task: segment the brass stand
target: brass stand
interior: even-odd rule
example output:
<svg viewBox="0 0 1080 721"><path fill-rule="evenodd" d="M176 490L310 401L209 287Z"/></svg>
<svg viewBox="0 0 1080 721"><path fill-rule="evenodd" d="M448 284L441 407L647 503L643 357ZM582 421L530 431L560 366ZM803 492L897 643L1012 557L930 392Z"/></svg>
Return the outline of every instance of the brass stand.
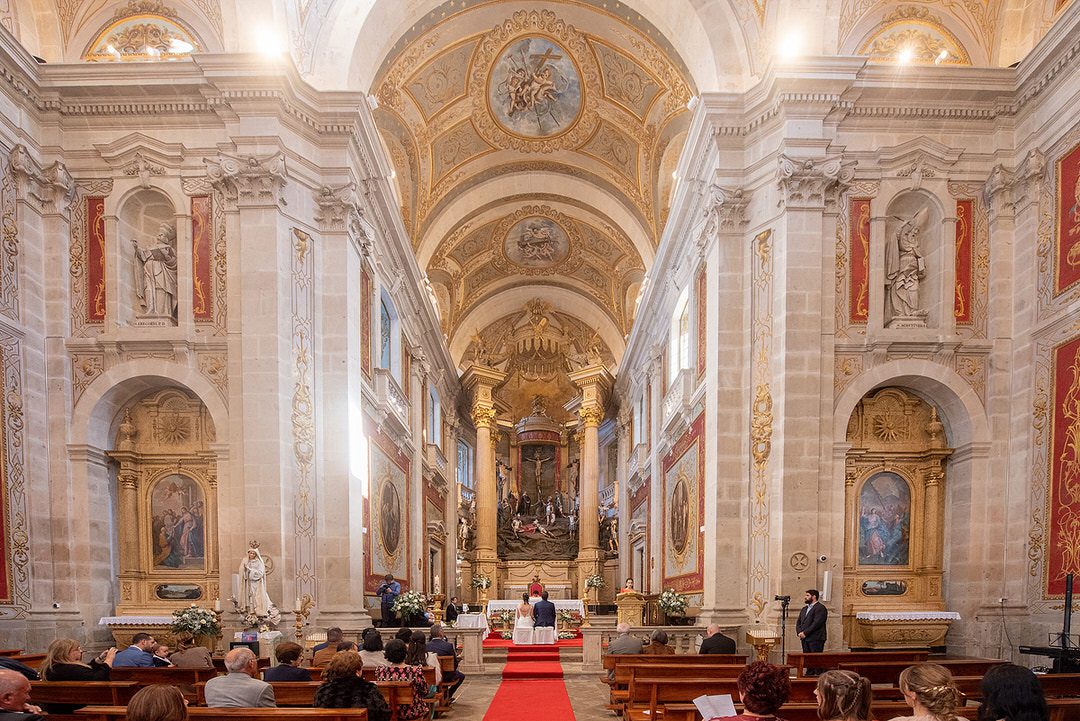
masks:
<svg viewBox="0 0 1080 721"><path fill-rule="evenodd" d="M296 641L303 649L304 645L303 629L307 622L311 610L315 605L311 595L306 593L300 599L299 608L294 610L295 618L295 635Z"/></svg>
<svg viewBox="0 0 1080 721"><path fill-rule="evenodd" d="M433 617L434 623L441 624L443 620L444 609L443 604L445 599L445 595L441 593L436 593L431 596L431 603L430 607Z"/></svg>

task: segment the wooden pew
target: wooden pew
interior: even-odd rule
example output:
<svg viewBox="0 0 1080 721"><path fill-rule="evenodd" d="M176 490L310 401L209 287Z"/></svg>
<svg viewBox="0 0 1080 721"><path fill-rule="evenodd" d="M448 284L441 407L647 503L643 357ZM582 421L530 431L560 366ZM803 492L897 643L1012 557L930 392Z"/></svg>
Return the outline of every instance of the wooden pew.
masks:
<svg viewBox="0 0 1080 721"><path fill-rule="evenodd" d="M672 663L676 662L690 665L694 664L717 665L746 665L747 656L740 654L682 654L664 655L642 654L606 654L602 656L603 669L608 670L613 670L617 664L629 662L638 663Z"/></svg>
<svg viewBox="0 0 1080 721"><path fill-rule="evenodd" d="M693 703L670 703L663 705L663 721L703 721ZM784 705L776 714L785 721L818 721L816 704L789 704ZM911 708L902 703L875 703L871 709L873 718L879 721L885 721L900 716L911 715ZM978 706L966 706L957 710L958 716L965 719L976 719ZM641 721L648 718L645 714L639 714L634 721ZM741 712L743 707L736 702L736 709ZM1052 716L1050 721L1060 721Z"/></svg>
<svg viewBox="0 0 1080 721"><path fill-rule="evenodd" d="M186 685L193 688L195 684L207 681L220 674L214 669L165 667L156 668L152 667L121 667L112 669L110 673L110 679L116 681L134 681L142 685L164 684L171 685Z"/></svg>
<svg viewBox="0 0 1080 721"><path fill-rule="evenodd" d="M44 661L46 654L42 653L38 654L25 654L8 656L13 660L18 661L35 670L39 669L42 662Z"/></svg>
<svg viewBox="0 0 1080 721"><path fill-rule="evenodd" d="M2 649L0 652L0 656L7 657L22 655L23 649Z"/></svg>
<svg viewBox="0 0 1080 721"><path fill-rule="evenodd" d="M926 661L929 655L928 651L888 651L854 652L823 652L819 653L791 652L787 653L787 664L796 668L796 676L805 676L806 669L838 669L840 663L848 663L886 661L906 662L910 665L916 662Z"/></svg>
<svg viewBox="0 0 1080 721"><path fill-rule="evenodd" d="M274 691L276 703L280 707L312 707L314 702L314 695L322 682L312 681L308 682L269 682ZM205 689L205 682L195 684L197 705L206 706Z"/></svg>
<svg viewBox="0 0 1080 721"><path fill-rule="evenodd" d="M887 662L841 662L838 667L842 670L850 670L868 678L872 684L884 684L897 685L900 673L913 663L903 661L891 661ZM982 676L990 668L1007 662L1001 660L979 659L966 659L952 660L944 659L939 661L933 661L949 670L953 676Z"/></svg>
<svg viewBox="0 0 1080 721"><path fill-rule="evenodd" d="M131 698L141 687L138 683L130 681L84 681L70 682L48 681L32 681L31 686L31 700L36 705L49 704L68 705L126 705Z"/></svg>
<svg viewBox="0 0 1080 721"><path fill-rule="evenodd" d="M443 680L438 685L438 693L436 705L436 712L443 712L451 709L450 700L450 689L454 682L446 680L448 674L452 673L455 669L455 656L438 656L440 666L441 676Z"/></svg>
<svg viewBox="0 0 1080 721"><path fill-rule="evenodd" d="M255 721L367 721L367 709L262 708L222 708L188 707L188 718L202 721L234 721L238 720ZM77 711L76 716L82 721L126 721L126 706L89 706Z"/></svg>
<svg viewBox="0 0 1080 721"><path fill-rule="evenodd" d="M212 657L212 661L214 664L214 668L221 674L227 673L224 657ZM259 670L263 670L270 667L271 661L269 657L260 657L257 660Z"/></svg>
<svg viewBox="0 0 1080 721"><path fill-rule="evenodd" d="M737 699L737 678L716 679L696 672L689 672L684 667L681 674L671 672L668 668L660 666L652 667L642 666L632 668L635 676L631 678L627 696L634 697L637 677L676 679L709 683L711 687L718 687L722 688L714 694L729 694ZM817 679L812 677L790 679L790 688L789 703L816 703L814 692L817 686ZM873 689L873 701L903 701L903 695L898 687L882 687Z"/></svg>
<svg viewBox="0 0 1080 721"><path fill-rule="evenodd" d="M663 678L685 678L689 676L696 678L735 679L746 669L745 665L731 664L711 664L699 663L683 664L672 656L654 656L653 658L669 659L667 663L653 662L620 662L614 667L609 694L609 709L616 710L620 709L626 704L631 682L635 677L645 675ZM656 674L650 673L651 669L656 669Z"/></svg>

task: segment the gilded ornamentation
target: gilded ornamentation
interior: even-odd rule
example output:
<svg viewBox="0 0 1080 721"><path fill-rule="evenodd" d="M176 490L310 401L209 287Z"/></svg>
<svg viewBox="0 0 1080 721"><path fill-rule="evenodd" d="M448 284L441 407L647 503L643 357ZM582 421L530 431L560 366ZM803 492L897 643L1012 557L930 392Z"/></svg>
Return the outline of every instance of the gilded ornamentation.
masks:
<svg viewBox="0 0 1080 721"><path fill-rule="evenodd" d="M190 439L192 432L190 417L174 412L161 414L156 418L154 426L155 439L159 442L169 444L180 444Z"/></svg>
<svg viewBox="0 0 1080 721"><path fill-rule="evenodd" d="M476 131L471 121L465 120L436 137L432 142L432 170L433 184L439 183L450 173L456 170L467 162L494 150Z"/></svg>
<svg viewBox="0 0 1080 721"><path fill-rule="evenodd" d="M190 54L191 50L200 46L199 40L177 22L155 14L141 14L122 19L109 26L91 43L82 59L90 61L106 61L119 60L124 61L182 57Z"/></svg>
<svg viewBox="0 0 1080 721"><path fill-rule="evenodd" d="M18 323L20 318L19 277L19 243L16 202L17 196L17 179L11 170L9 158L0 157L0 312L12 321Z"/></svg>
<svg viewBox="0 0 1080 721"><path fill-rule="evenodd" d="M71 309L70 314L71 333L73 337L87 337L99 333L102 325L87 322L87 305L89 301L87 296L86 267L88 250L87 243L87 206L85 199L92 196L106 196L111 193L113 180L79 181L76 187L76 201L70 204L69 217L69 264Z"/></svg>
<svg viewBox="0 0 1080 721"><path fill-rule="evenodd" d="M605 415L603 409L594 406L580 408L578 414L582 422L585 427L598 427L603 421Z"/></svg>
<svg viewBox="0 0 1080 721"><path fill-rule="evenodd" d="M11 598L6 618L24 618L31 605L31 581L27 492L25 474L25 455L24 438L25 424L23 402L21 340L0 325L0 368L3 372L3 395L0 413L2 420L0 435L0 471L3 475L0 491L7 494L4 499L6 528L0 530L7 533L9 559L0 559L0 563L8 563L8 575Z"/></svg>
<svg viewBox="0 0 1080 721"><path fill-rule="evenodd" d="M158 0L129 0L126 4L116 9L113 15L113 20L120 20L130 17L143 14L151 14L169 18L177 19L179 17L175 9Z"/></svg>
<svg viewBox="0 0 1080 721"><path fill-rule="evenodd" d="M290 418L292 427L295 480L294 519L295 549L295 582L298 593L316 594L315 574L317 557L316 527L317 489L314 460L315 442L315 409L314 392L315 374L312 351L315 305L315 249L311 236L295 228L293 232L292 275L293 287L291 312L292 318L293 370L294 380Z"/></svg>
<svg viewBox="0 0 1080 721"><path fill-rule="evenodd" d="M471 410L471 416L473 423L476 427L494 428L497 414L494 408L490 406L478 404L474 404Z"/></svg>
<svg viewBox="0 0 1080 721"><path fill-rule="evenodd" d="M603 75L605 96L632 112L640 120L645 120L654 101L663 90L659 82L636 62L618 50L591 37L590 44L597 54Z"/></svg>
<svg viewBox="0 0 1080 721"><path fill-rule="evenodd" d="M876 62L905 62L930 65L935 64L970 65L970 59L966 51L956 38L942 28L910 22L899 27L886 29L866 43L860 51Z"/></svg>
<svg viewBox="0 0 1080 721"><path fill-rule="evenodd" d="M468 63L477 43L474 39L461 44L438 56L424 66L403 85L425 117L429 121L444 108L466 95L467 88L466 84Z"/></svg>
<svg viewBox="0 0 1080 721"><path fill-rule="evenodd" d="M771 451L773 415L770 383L772 378L771 357L773 318L772 303L773 295L774 263L771 231L765 231L754 237L751 284L751 381L754 392L750 410L751 473L749 538L750 558L749 604L758 618L764 613L766 606L763 599L769 596L770 513L768 464Z"/></svg>

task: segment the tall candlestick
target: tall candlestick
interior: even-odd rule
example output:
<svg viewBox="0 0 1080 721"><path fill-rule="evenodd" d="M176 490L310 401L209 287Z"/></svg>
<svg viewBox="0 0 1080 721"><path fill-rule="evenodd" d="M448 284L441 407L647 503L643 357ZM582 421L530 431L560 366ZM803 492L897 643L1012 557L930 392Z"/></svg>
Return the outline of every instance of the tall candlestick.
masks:
<svg viewBox="0 0 1080 721"><path fill-rule="evenodd" d="M221 610L221 603L220 598L216 598L215 601L214 610L218 612L222 611Z"/></svg>

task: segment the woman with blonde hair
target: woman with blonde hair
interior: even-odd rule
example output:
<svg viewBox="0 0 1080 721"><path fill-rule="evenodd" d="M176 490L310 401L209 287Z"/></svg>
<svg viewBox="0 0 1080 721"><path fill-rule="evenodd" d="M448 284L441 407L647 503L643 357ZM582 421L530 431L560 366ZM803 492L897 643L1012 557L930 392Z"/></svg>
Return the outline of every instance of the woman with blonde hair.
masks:
<svg viewBox="0 0 1080 721"><path fill-rule="evenodd" d="M147 686L139 690L131 699L128 704L126 717L127 721L184 721L188 719L187 702L179 689L174 686L159 684Z"/></svg>
<svg viewBox="0 0 1080 721"><path fill-rule="evenodd" d="M869 679L847 670L827 670L819 676L814 693L818 703L818 718L822 721L867 721L872 717L870 708L872 699L871 686Z"/></svg>
<svg viewBox="0 0 1080 721"><path fill-rule="evenodd" d="M899 685L905 700L914 712L912 716L896 717L905 721L957 721L956 709L964 704L964 698L953 682L952 674L945 668L937 664L929 663L919 663L904 669L899 676Z"/></svg>

